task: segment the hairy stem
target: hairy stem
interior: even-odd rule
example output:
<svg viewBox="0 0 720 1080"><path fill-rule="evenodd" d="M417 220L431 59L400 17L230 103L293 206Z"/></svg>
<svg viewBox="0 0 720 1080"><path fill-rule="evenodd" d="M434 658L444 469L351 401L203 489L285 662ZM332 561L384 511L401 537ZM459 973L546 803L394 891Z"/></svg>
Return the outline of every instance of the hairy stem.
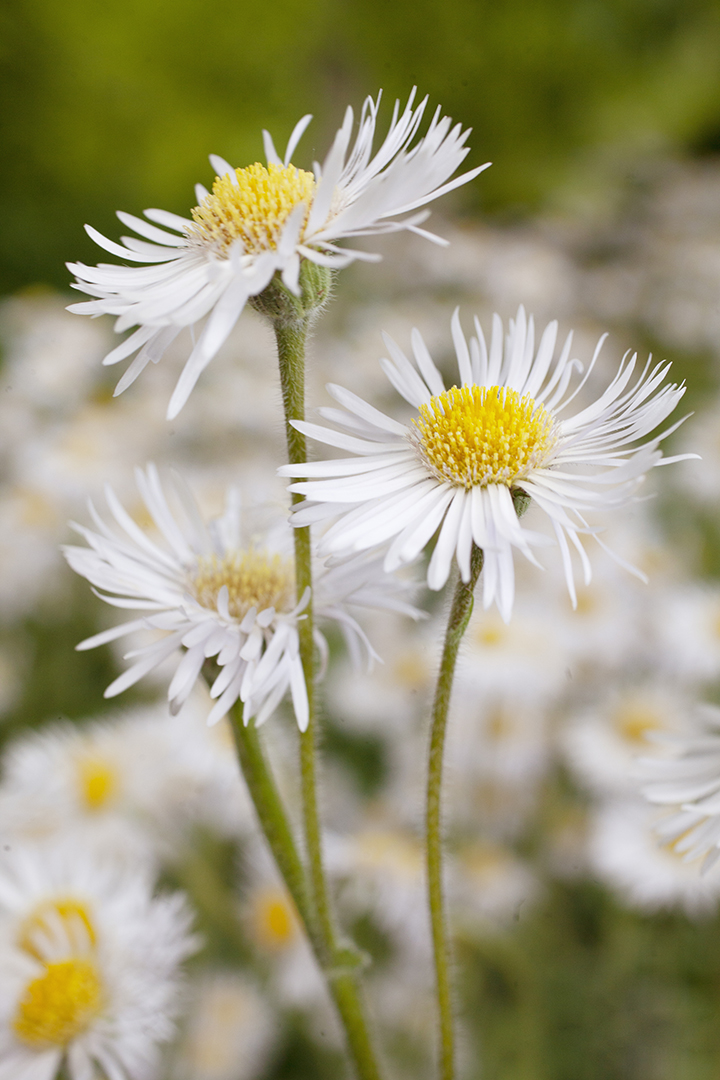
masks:
<svg viewBox="0 0 720 1080"><path fill-rule="evenodd" d="M334 967L327 964L328 943L320 931L310 899L310 892L305 872L281 797L266 758L258 732L253 723L244 725L243 706L239 701L232 710L231 721L239 762L264 834L286 886L292 897L317 959L325 975L345 1031L351 1055L360 1080L380 1080L380 1075L368 1030L354 972L347 964L353 960L352 955L345 957L335 946Z"/></svg>
<svg viewBox="0 0 720 1080"><path fill-rule="evenodd" d="M313 632L313 593L298 627L300 656L307 690L309 715L307 729L300 734L300 766L305 844L310 868L310 891L317 931L318 956L329 977L359 1074L363 1078L378 1077L379 1073L368 1030L355 973L346 967L353 952L338 945L328 886L323 864L322 836L317 797L315 678L315 650ZM305 346L309 325L309 317L294 322L276 318L274 325L277 344L289 461L292 465L302 463L307 460L305 436L293 427L291 421L304 419L305 373ZM312 566L310 528L296 528L294 532L296 585L298 600L312 585ZM303 497L293 493L293 504Z"/></svg>
<svg viewBox="0 0 720 1080"><path fill-rule="evenodd" d="M483 565L483 552L473 544L470 579L466 584L458 578L449 615L432 712L432 724L428 768L426 819L428 896L436 974L437 1000L440 1032L439 1071L442 1080L452 1080L454 1073L454 1030L452 993L450 973L451 960L444 906L442 871L442 834L441 801L444 745L450 699L459 647L472 613L474 589Z"/></svg>

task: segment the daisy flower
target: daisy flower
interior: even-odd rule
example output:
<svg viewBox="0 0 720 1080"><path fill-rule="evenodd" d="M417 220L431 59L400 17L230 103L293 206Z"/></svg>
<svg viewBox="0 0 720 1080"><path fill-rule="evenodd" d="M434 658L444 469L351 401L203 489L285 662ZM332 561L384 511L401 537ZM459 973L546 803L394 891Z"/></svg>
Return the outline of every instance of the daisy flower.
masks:
<svg viewBox="0 0 720 1080"><path fill-rule="evenodd" d="M704 855L703 870L709 869L720 856L720 709L705 704L699 712L697 730L689 736L664 737L660 743L667 752L664 756L642 758L637 771L644 784L641 790L650 803L672 807L674 811L657 826L657 833L673 846L689 862Z"/></svg>
<svg viewBox="0 0 720 1080"><path fill-rule="evenodd" d="M43 730L26 733L8 746L2 759L3 779L0 788L0 838L11 844L31 838L55 838L70 829L86 847L92 846L136 866L143 857L153 865L159 859L173 858L187 840L187 833L199 823L233 836L244 831L252 818L237 780L237 761L233 755L231 733L221 725L209 730L204 722L207 711L206 694L187 703L178 717L170 717L161 705L137 709L83 725L64 723L46 725Z"/></svg>
<svg viewBox="0 0 720 1080"><path fill-rule="evenodd" d="M213 154L210 161L217 174L210 193L201 184L196 187L197 204L188 219L156 208L145 211L146 221L119 211L119 219L142 238L124 237L122 246L86 226L90 238L111 254L142 266L67 264L77 278L75 287L97 299L71 306L71 312L116 315L116 331L138 328L106 356L103 362L111 365L137 353L117 386L116 395L132 383L151 359L156 363L180 330L209 315L169 403L168 419L178 415L199 376L226 340L246 302L264 291L277 271L285 288L301 297L301 265L305 260L324 268L341 268L354 260L378 257L337 246L345 238L409 229L437 242L444 242L419 227L428 212L411 213L478 175L487 164L450 179L469 151L464 142L469 134L437 110L424 137L413 144L425 110L427 97L414 109L414 91L401 115L397 101L388 133L375 154L372 150L380 100L366 99L352 147L353 111L349 108L324 163L307 172L291 164L292 155L311 118L305 115L293 130L282 160L267 132L263 132L267 166L257 163L237 169Z"/></svg>
<svg viewBox="0 0 720 1080"><path fill-rule="evenodd" d="M198 945L188 932L190 916L181 895L152 898L149 880L142 874L123 875L109 865L90 858L72 836L62 845L15 848L0 863L0 1080L52 1080L64 1063L70 1080L83 1080L101 1073L116 1080L149 1080L157 1074L159 1044L172 1038L178 1005L178 966Z"/></svg>
<svg viewBox="0 0 720 1080"><path fill-rule="evenodd" d="M618 799L603 804L593 812L588 843L589 862L593 874L616 892L630 907L649 912L681 907L692 918L716 911L720 897L720 876L702 877L698 864L691 863L677 836L662 832L656 811L640 802Z"/></svg>
<svg viewBox="0 0 720 1080"><path fill-rule="evenodd" d="M107 526L90 502L90 511L98 531L75 525L89 546L63 549L72 569L88 579L110 605L144 612L141 616L86 639L77 648L89 649L143 629L159 631L152 642L125 655L135 662L105 690L105 697L115 697L181 649L185 649L167 690L172 713L178 712L190 694L206 660L214 657L220 670L211 687L211 697L217 700L207 719L213 725L239 700L243 702L246 723L254 715L257 726L267 720L289 688L299 728L304 731L308 722L307 692L299 652L298 624L310 600L309 588L297 601L292 558L292 531L283 517L278 528L244 542L237 496L230 491L226 513L206 526L190 493L176 476L176 491L184 511L184 522L179 524L165 497L156 468L150 464L145 472L136 470L137 485L147 511L159 534L158 542L140 528L123 507L110 487L105 490L108 507L119 533ZM407 587L382 571L381 560L362 557L343 561L331 560L317 567L315 606L317 616L336 622L357 655L364 651L369 662L378 658L348 606L375 607L419 617L419 613L401 598ZM315 639L324 656L328 647L318 631Z"/></svg>
<svg viewBox="0 0 720 1080"><path fill-rule="evenodd" d="M576 602L570 543L580 555L586 581L590 580L590 565L579 534L597 532L585 521L584 512L618 507L630 499L645 471L661 462L660 441L674 429L636 445L674 410L685 388L662 383L670 365L665 361L634 376L637 357L625 355L615 376L599 399L572 415L566 411L592 371L604 338L600 340L587 374L573 392L568 391L572 377L583 365L570 357L572 334L554 361L558 322L548 324L536 350L534 324L521 307L506 336L496 314L489 349L477 318L476 335L467 343L456 309L451 330L458 363L458 381L448 389L418 330L412 333L414 365L388 335L383 336L391 358L380 360L388 379L416 412L408 423L392 419L344 388L330 384L327 390L343 408L319 410L337 429L294 420L294 425L306 435L356 456L283 467L280 475L307 478L290 486L307 497L293 516L297 527L342 514L324 536L320 550L337 554L369 549L393 539L383 564L388 572L415 559L438 531L438 538L428 571L428 586L436 591L445 584L455 555L463 581L469 580L472 543L484 550L484 607L496 601L503 619L509 620L514 598L513 547L537 565L531 546L552 543L551 538L521 527L514 500L529 496L547 516L561 551L568 591Z"/></svg>

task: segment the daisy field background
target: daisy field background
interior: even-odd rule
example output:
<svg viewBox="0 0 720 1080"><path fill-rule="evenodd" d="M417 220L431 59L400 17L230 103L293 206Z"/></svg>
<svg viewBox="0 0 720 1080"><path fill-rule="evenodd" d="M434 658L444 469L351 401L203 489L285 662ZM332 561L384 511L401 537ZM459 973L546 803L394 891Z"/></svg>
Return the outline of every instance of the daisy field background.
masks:
<svg viewBox="0 0 720 1080"><path fill-rule="evenodd" d="M204 729L207 702L194 697L178 717L168 718L162 676L142 681L118 701L103 701L103 691L125 668L120 646L75 653L77 642L111 626L113 617L63 563L58 545L74 541L67 521L88 522L85 501L109 482L143 525L132 470L149 462L179 468L209 517L221 513L226 485L239 484L245 497L282 505L285 482L269 478L285 457L270 333L248 310L174 422L163 415L188 350L181 339L120 398L111 398L117 376L99 363L115 342L110 322L73 317L66 261L97 261L84 222L117 239L123 229L113 214L160 206L186 216L196 180L211 185L210 151L240 165L262 159L262 127L281 145L305 111L315 116L293 160L304 168L328 146L345 108L384 88L379 129L413 86L471 132L467 169L493 160L493 168L434 208L429 226L452 242L442 250L406 234L381 239L382 263L345 269L312 344L308 405L328 405L324 383L334 381L391 412L392 396L379 366L385 330L406 350L417 325L443 373L451 377L450 319L456 304L468 333L476 313L486 329L495 310L507 323L522 302L541 330L552 318L575 332L574 353L586 362L607 329L599 385L608 382L626 348L673 361L672 379L688 381L684 408L694 412L667 450L703 455L648 478L646 499L614 518L602 539L651 578L646 587L597 551L594 578L573 611L553 559L544 574L521 566L512 620L477 609L464 646L451 719L447 796L453 925L461 967L463 1072L490 1080L711 1080L720 1058L720 867L703 876L651 831L663 811L640 798L636 758L658 752L654 737L695 732L698 703L720 703L720 20L711 0L556 0L436 4L280 0L274 5L132 2L110 11L83 0L28 0L0 12L4 214L0 248L0 721L0 834L5 845L24 830L79 828L187 895L203 945L187 965L178 1032L164 1052L160 1080L287 1080L340 1075L337 1039L319 979L245 803L222 729ZM329 637L333 662L323 692L328 861L344 922L373 959L367 989L396 1076L429 1076L430 959L422 907L421 808L427 713L443 611L435 596L417 595L431 617L419 624L374 613L364 624L384 662L369 677L352 669L339 634ZM265 727L290 800L295 796L293 715L283 706ZM112 781L76 767L77 760L112 762Z"/></svg>

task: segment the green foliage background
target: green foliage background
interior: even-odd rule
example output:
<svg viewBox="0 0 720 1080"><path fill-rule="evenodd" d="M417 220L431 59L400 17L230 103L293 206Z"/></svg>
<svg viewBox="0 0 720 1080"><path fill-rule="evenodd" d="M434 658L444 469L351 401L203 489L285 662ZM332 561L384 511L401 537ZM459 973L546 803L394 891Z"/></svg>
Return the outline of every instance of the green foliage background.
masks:
<svg viewBox="0 0 720 1080"><path fill-rule="evenodd" d="M0 10L1 198L4 211L0 253L0 292L38 281L65 284L65 259L95 259L96 252L80 230L85 220L116 235L115 210L160 205L186 213L195 181L210 181L207 152L220 153L239 165L262 155L261 128L267 126L281 143L303 112L314 112L317 120L303 141L299 158L322 155L348 101L359 107L365 95L383 88L387 99L405 98L413 84L455 118L474 128L470 164L495 161L485 179L458 197L459 208L521 215L542 206L590 202L632 172L638 160L656 153L710 148L720 141L720 7L715 0L485 0L327 0L250 3L246 0L130 0L110 5L91 0L5 0Z"/></svg>

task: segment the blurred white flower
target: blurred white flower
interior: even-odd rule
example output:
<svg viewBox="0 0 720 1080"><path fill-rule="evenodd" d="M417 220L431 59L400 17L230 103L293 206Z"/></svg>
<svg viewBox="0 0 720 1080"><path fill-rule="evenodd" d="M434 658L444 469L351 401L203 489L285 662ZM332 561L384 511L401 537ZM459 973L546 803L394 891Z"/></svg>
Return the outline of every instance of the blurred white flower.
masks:
<svg viewBox="0 0 720 1080"><path fill-rule="evenodd" d="M332 873L343 880L342 900L355 915L369 910L405 956L421 963L429 958L428 919L424 897L425 858L422 841L409 830L401 829L386 821L379 821L345 837L333 836L328 846L328 860Z"/></svg>
<svg viewBox="0 0 720 1080"><path fill-rule="evenodd" d="M56 837L71 829L88 845L133 865L140 859L170 858L180 848L192 824L202 823L225 834L243 833L253 818L239 779L230 734L220 727L209 730L204 721L208 704L197 695L172 719L165 706L138 709L88 724L55 724L20 737L6 749L3 760L3 780L0 786L0 834L7 843L42 837Z"/></svg>
<svg viewBox="0 0 720 1080"><path fill-rule="evenodd" d="M180 894L152 898L150 882L139 872L123 876L107 864L88 857L69 834L64 845L17 847L0 861L0 1079L53 1080L64 1061L71 1080L86 1080L98 1070L118 1080L148 1080L157 1074L158 1046L172 1037L178 1005L178 967L198 945L189 934L190 915Z"/></svg>
<svg viewBox="0 0 720 1080"><path fill-rule="evenodd" d="M193 982L189 993L190 1004L182 1038L171 1074L172 1080L250 1080L263 1075L273 1052L277 1026L269 1004L245 975L233 971L224 970L205 973Z"/></svg>
<svg viewBox="0 0 720 1080"><path fill-rule="evenodd" d="M612 686L608 695L573 716L562 734L562 744L569 764L585 785L598 794L629 794L637 790L638 757L649 752L657 738L686 729L690 701L674 688L654 680L648 684L634 684L627 687Z"/></svg>
<svg viewBox="0 0 720 1080"><path fill-rule="evenodd" d="M709 869L720 856L720 710L713 706L705 705L694 713L695 731L684 736L666 737L659 744L665 752L662 756L645 757L639 762L638 777L643 783L642 792L651 803L673 807L675 811L661 821L657 827L658 834L689 862L704 856L703 870Z"/></svg>
<svg viewBox="0 0 720 1080"><path fill-rule="evenodd" d="M594 812L588 850L590 866L596 875L632 907L647 911L679 907L689 915L695 916L714 911L720 898L720 876L702 877L699 872L699 861L688 862L676 836L659 837L657 810L640 802L623 799L603 805Z"/></svg>
<svg viewBox="0 0 720 1080"><path fill-rule="evenodd" d="M453 904L466 933L475 934L507 926L520 917L521 909L540 895L540 884L533 871L508 848L485 841L477 841L461 848L453 861L451 884Z"/></svg>
<svg viewBox="0 0 720 1080"><path fill-rule="evenodd" d="M612 509L631 500L644 474L663 459L658 445L671 429L637 445L668 417L684 394L684 387L661 385L670 366L666 361L650 369L650 360L629 388L638 358L623 359L617 374L600 398L574 415L562 416L591 373L604 339L599 342L585 378L571 394L567 392L573 373L583 365L570 358L571 334L553 365L558 323L548 324L536 352L534 324L521 306L505 337L501 320L495 315L489 351L477 319L475 336L468 345L456 311L451 324L460 381L448 390L418 331L412 333L415 367L389 337L384 337L392 359L380 361L393 386L418 413L408 424L388 417L345 389L330 384L329 392L345 408L320 410L340 431L296 420L294 425L311 438L351 452L354 457L284 466L280 475L310 477L290 486L308 500L293 515L297 526L341 515L323 537L321 550L334 553L365 550L393 539L384 562L388 571L417 557L437 531L438 537L428 571L428 587L438 589L445 585L455 555L463 581L469 580L472 543L484 550L484 607L496 602L503 618L509 620L514 600L513 547L538 566L531 546L553 544L550 538L521 527L512 495L528 495L550 520L562 557L567 587L574 601L575 587L568 539L579 555L586 583L592 572L579 536L590 533L604 546L583 515L588 511Z"/></svg>
<svg viewBox="0 0 720 1080"><path fill-rule="evenodd" d="M151 359L156 363L180 330L211 314L179 379L168 408L168 419L179 414L199 376L226 339L248 299L264 291L277 271L289 292L299 295L301 263L304 259L323 267L341 268L355 259L376 258L362 251L337 247L344 238L410 229L435 241L439 239L419 228L427 212L396 220L476 177L487 164L449 180L469 151L464 142L468 134L437 110L424 137L411 146L424 114L427 98L413 110L414 90L400 116L397 101L388 134L374 155L372 149L380 100L366 99L352 149L353 110L349 108L322 167L315 162L313 172L299 170L289 162L311 118L306 115L294 128L282 161L267 131L263 134L268 167L258 164L236 169L214 154L210 160L217 174L211 193L198 184L192 218L183 218L162 210L145 210L146 221L119 211L119 219L142 238L125 237L123 247L86 226L89 235L105 250L127 262L143 263L143 267L67 264L78 280L74 287L98 299L71 306L71 312L117 315L116 331L139 328L104 359L109 365L137 353L118 385L116 394L131 384Z"/></svg>
<svg viewBox="0 0 720 1080"><path fill-rule="evenodd" d="M292 530L283 519L275 530L243 540L239 505L234 491L229 493L226 514L206 525L190 493L176 476L176 489L184 511L184 524L179 525L167 502L155 466L136 472L137 485L151 519L165 543L161 548L126 512L109 486L106 491L108 507L124 537L112 531L90 505L97 532L75 525L90 547L64 547L70 567L90 581L110 605L148 613L85 640L77 648L88 649L145 628L161 632L161 637L127 655L136 662L107 688L104 695L111 698L129 687L182 647L186 650L177 666L167 694L174 714L186 702L207 659L214 658L221 669L209 692L217 700L208 717L209 725L223 717L238 700L243 702L246 723L254 715L258 726L271 715L289 687L298 726L304 731L308 722L308 699L299 651L298 623L311 597L309 588L297 601L292 558ZM415 618L420 614L400 597L407 588L382 570L379 559L355 558L343 561L329 560L317 568L314 607L319 618L336 622L357 655L365 651L370 662L376 656L363 630L347 609L349 605L401 611ZM315 631L316 642L325 656L328 649L321 632Z"/></svg>

